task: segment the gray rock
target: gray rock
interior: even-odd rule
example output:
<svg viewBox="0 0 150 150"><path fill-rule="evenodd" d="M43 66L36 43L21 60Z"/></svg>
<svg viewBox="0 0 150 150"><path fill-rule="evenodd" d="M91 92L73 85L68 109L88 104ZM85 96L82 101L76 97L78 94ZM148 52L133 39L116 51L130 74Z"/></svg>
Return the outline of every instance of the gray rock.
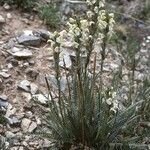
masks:
<svg viewBox="0 0 150 150"><path fill-rule="evenodd" d="M28 30L25 30L27 31L23 31L25 32L18 37L17 38L19 44L22 44L28 46L39 46L40 45L42 40L40 36L38 36L34 35L32 31Z"/></svg>
<svg viewBox="0 0 150 150"><path fill-rule="evenodd" d="M20 48L16 47L13 47L11 50L12 53L15 53L20 51Z"/></svg>
<svg viewBox="0 0 150 150"><path fill-rule="evenodd" d="M36 31L42 38L46 40L46 41L50 38L51 34L49 31L43 29L39 29L41 30Z"/></svg>
<svg viewBox="0 0 150 150"><path fill-rule="evenodd" d="M0 145L1 143L0 147L1 146L5 147L5 143L6 139L4 136L0 135Z"/></svg>
<svg viewBox="0 0 150 150"><path fill-rule="evenodd" d="M0 109L2 107L7 108L9 104L8 102L3 100L3 99L0 98Z"/></svg>
<svg viewBox="0 0 150 150"><path fill-rule="evenodd" d="M30 50L24 49L24 50L13 53L11 54L15 57L24 58L29 58L33 56L32 52Z"/></svg>
<svg viewBox="0 0 150 150"><path fill-rule="evenodd" d="M27 80L23 80L18 84L18 88L19 88L27 92L31 91L30 90L30 82Z"/></svg>
<svg viewBox="0 0 150 150"><path fill-rule="evenodd" d="M33 113L31 111L27 111L25 115L26 117L31 119L33 117Z"/></svg>
<svg viewBox="0 0 150 150"><path fill-rule="evenodd" d="M11 139L15 137L15 134L10 131L6 131L5 134L5 135L7 139Z"/></svg>
<svg viewBox="0 0 150 150"><path fill-rule="evenodd" d="M16 43L16 39L14 38L13 38L9 39L9 40L5 46L6 49L13 48L14 47Z"/></svg>
<svg viewBox="0 0 150 150"><path fill-rule="evenodd" d="M58 88L57 84L57 80L56 80L55 76L51 75L46 78L48 78L50 82L52 87L56 89ZM67 80L65 76L64 76L62 77L61 77L60 81L60 85L61 91L63 91L64 92L66 88L67 82Z"/></svg>
<svg viewBox="0 0 150 150"><path fill-rule="evenodd" d="M14 116L10 116L12 117L6 117L6 120L9 125L14 126L19 126L21 121L16 117Z"/></svg>

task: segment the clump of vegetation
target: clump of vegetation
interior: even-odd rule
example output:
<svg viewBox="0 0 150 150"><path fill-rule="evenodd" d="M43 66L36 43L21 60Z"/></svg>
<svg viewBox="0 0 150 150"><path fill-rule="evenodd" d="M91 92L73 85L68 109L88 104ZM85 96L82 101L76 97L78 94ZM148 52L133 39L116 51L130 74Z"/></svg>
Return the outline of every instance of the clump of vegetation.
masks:
<svg viewBox="0 0 150 150"><path fill-rule="evenodd" d="M0 113L0 124L4 124L6 120L5 119L3 114L2 113L1 111Z"/></svg>
<svg viewBox="0 0 150 150"><path fill-rule="evenodd" d="M49 5L40 6L39 9L39 15L44 22L44 24L48 25L50 27L54 28L58 27L58 26L60 23L59 9L58 6L57 6L53 4L47 4Z"/></svg>
<svg viewBox="0 0 150 150"><path fill-rule="evenodd" d="M47 114L45 119L50 133L43 133L46 137L54 140L56 149L67 150L72 148L83 149L98 150L103 149L107 150L112 149L112 150L119 149L130 149L147 148L149 146L137 144L141 139L141 133L138 134L135 130L139 128L139 122L141 119L141 114L139 113L141 106L145 104L147 97L135 100L135 97L131 96L132 92L130 90L129 93L128 102L124 105L116 98L122 94L118 92L119 88L119 79L116 78L109 87L104 86L103 76L104 72L104 62L106 58L106 53L107 45L113 33L114 17L112 13L108 13L105 9L104 1L94 0L87 0L88 7L89 11L87 11L87 17L83 19L79 18L71 18L67 25L68 25L68 30L64 30L59 33L56 31L50 41L53 52L55 64L55 75L57 83L57 99L53 98L52 90L47 78L46 79L50 98L49 103L49 113ZM70 39L72 43L75 52L74 63L68 76L65 60L64 63L64 67L67 84L67 89L64 93L61 89L61 79L64 74L59 65L61 48L66 39ZM127 56L129 59L129 64L134 63L135 58L134 56L135 52L132 48L137 48L134 42L133 45L128 45L128 51ZM100 62L97 61L97 55L95 52L94 58L92 55L94 51L94 46L96 42L99 45L101 58ZM88 72L92 64L92 72ZM93 64L89 63L92 58ZM131 65L133 70L136 67ZM96 69L99 64L99 70ZM117 85L113 85L116 81ZM85 61L82 60L84 56Z"/></svg>
<svg viewBox="0 0 150 150"><path fill-rule="evenodd" d="M36 3L36 0L0 0L0 4L3 5L5 3L9 4L10 5L15 5L19 8L21 8L25 10L29 10L34 7L35 7Z"/></svg>

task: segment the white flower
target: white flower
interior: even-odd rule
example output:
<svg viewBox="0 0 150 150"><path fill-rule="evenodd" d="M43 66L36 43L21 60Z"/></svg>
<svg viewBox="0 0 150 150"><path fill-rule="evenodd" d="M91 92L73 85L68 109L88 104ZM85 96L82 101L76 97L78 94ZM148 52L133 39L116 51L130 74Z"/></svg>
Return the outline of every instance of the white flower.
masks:
<svg viewBox="0 0 150 150"><path fill-rule="evenodd" d="M107 100L106 98L106 102L108 105L112 105L113 101L113 99L112 98L108 98Z"/></svg>
<svg viewBox="0 0 150 150"><path fill-rule="evenodd" d="M114 18L114 13L109 13L109 17L112 18Z"/></svg>
<svg viewBox="0 0 150 150"><path fill-rule="evenodd" d="M74 30L74 32L76 37L80 35L81 33L81 31L79 27L76 27Z"/></svg>
<svg viewBox="0 0 150 150"><path fill-rule="evenodd" d="M116 92L112 92L112 98L114 99L116 96Z"/></svg>
<svg viewBox="0 0 150 150"><path fill-rule="evenodd" d="M99 8L96 6L95 5L94 12L97 13L99 12Z"/></svg>
<svg viewBox="0 0 150 150"><path fill-rule="evenodd" d="M76 22L76 20L72 18L69 18L69 22L72 24Z"/></svg>
<svg viewBox="0 0 150 150"><path fill-rule="evenodd" d="M99 20L98 22L98 26L100 30L105 29L107 27L108 23L105 21Z"/></svg>
<svg viewBox="0 0 150 150"><path fill-rule="evenodd" d="M80 21L80 22L82 30L87 29L89 26L89 22L85 19L83 20Z"/></svg>
<svg viewBox="0 0 150 150"><path fill-rule="evenodd" d="M60 52L60 47L55 47L54 51L57 53Z"/></svg>
<svg viewBox="0 0 150 150"><path fill-rule="evenodd" d="M88 18L92 18L94 14L93 12L89 10L88 12L87 10L87 16Z"/></svg>
<svg viewBox="0 0 150 150"><path fill-rule="evenodd" d="M91 5L95 4L97 0L86 0L87 5Z"/></svg>
<svg viewBox="0 0 150 150"><path fill-rule="evenodd" d="M104 4L105 2L106 1L102 0L99 2L99 8L101 8L105 6Z"/></svg>

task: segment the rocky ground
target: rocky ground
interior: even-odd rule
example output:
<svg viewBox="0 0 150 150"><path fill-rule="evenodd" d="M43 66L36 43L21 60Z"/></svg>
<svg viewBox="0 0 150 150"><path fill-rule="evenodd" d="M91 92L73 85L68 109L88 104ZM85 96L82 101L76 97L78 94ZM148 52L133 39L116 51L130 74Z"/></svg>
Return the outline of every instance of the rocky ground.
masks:
<svg viewBox="0 0 150 150"><path fill-rule="evenodd" d="M41 125L41 121L31 108L31 99L33 95L37 94L39 90L45 90L45 74L49 74L53 71L50 67L50 63L51 59L50 51L46 49L47 45L47 41L50 35L50 33L42 23L37 16L26 13L22 13L18 11L11 10L10 6L6 6L4 7L0 7L0 64L0 113L5 114L6 124L4 125L0 125L0 132L2 140L11 139L12 145L10 149L15 150L19 149L20 150L24 149L24 147L28 147L28 149L37 149L44 144L42 141L35 141L31 140L32 134L30 136L26 135L25 138L22 133L28 132L33 133L37 126ZM45 100L42 96L43 100L42 103L45 103ZM48 144L44 143L45 147ZM36 96L41 96L40 94ZM5 142L7 143L9 147L9 143Z"/></svg>
<svg viewBox="0 0 150 150"><path fill-rule="evenodd" d="M47 29L42 23L37 16L33 14L23 13L16 10L12 10L10 6L6 5L4 7L0 7L0 112L5 118L5 123L0 125L0 134L1 142L4 141L4 142L10 150L23 150L27 149L31 150L40 149L47 149L51 146L51 142L45 139L41 139L34 135L35 131L39 129L43 125L39 114L38 114L40 107L37 107L34 103L35 100L44 105L47 103L47 99L39 92L41 91L47 94L46 92L45 75L50 77L53 85L55 81L53 74L53 62L52 51L48 47L47 41L51 35L51 34ZM142 36L143 39L141 43L141 48L138 53L141 62L137 68L136 75L137 81L142 81L144 78L149 76L150 40L150 33L145 32L147 34ZM117 72L122 61L123 57L119 55L113 48L108 51L109 54L105 60L104 69L107 75L113 72ZM62 55L66 62L68 69L71 65L70 55L73 55L73 52L68 48L70 43L66 43L66 47L62 51ZM65 87L66 82L64 77L64 81L62 78L62 88L66 88ZM124 75L128 74L129 71L128 68L124 68ZM128 76L124 76L124 83L126 83L127 77ZM106 80L108 81L108 76L106 76ZM141 28L136 29L141 31ZM148 31L147 27L145 31Z"/></svg>

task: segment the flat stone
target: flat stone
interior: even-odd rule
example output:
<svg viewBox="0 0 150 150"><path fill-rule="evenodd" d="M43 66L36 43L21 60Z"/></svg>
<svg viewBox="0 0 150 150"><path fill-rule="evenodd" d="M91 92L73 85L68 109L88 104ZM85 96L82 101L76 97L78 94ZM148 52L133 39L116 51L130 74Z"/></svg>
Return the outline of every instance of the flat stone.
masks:
<svg viewBox="0 0 150 150"><path fill-rule="evenodd" d="M35 83L31 83L30 86L30 91L32 95L33 93L33 95L37 93L38 89L38 87Z"/></svg>
<svg viewBox="0 0 150 150"><path fill-rule="evenodd" d="M13 53L11 54L15 57L24 58L29 58L33 56L32 52L30 50L24 49L24 50Z"/></svg>
<svg viewBox="0 0 150 150"><path fill-rule="evenodd" d="M29 127L28 132L30 132L30 133L34 131L37 127L37 124L34 122L33 121Z"/></svg>
<svg viewBox="0 0 150 150"><path fill-rule="evenodd" d="M13 53L21 51L21 49L17 47L13 46L15 47L11 48L11 52Z"/></svg>
<svg viewBox="0 0 150 150"><path fill-rule="evenodd" d="M28 132L29 127L31 123L31 120L27 118L23 118L22 122L21 123L21 128L23 131L24 132Z"/></svg>
<svg viewBox="0 0 150 150"><path fill-rule="evenodd" d="M21 121L16 117L14 116L10 116L12 117L6 117L7 123L10 125L15 126L19 126Z"/></svg>
<svg viewBox="0 0 150 150"><path fill-rule="evenodd" d="M12 67L14 66L10 63L8 63L7 67L10 69L14 68Z"/></svg>
<svg viewBox="0 0 150 150"><path fill-rule="evenodd" d="M35 96L34 94L32 98L38 102L42 104L47 104L48 99L46 95L45 96L42 94L35 94Z"/></svg>
<svg viewBox="0 0 150 150"><path fill-rule="evenodd" d="M6 117L10 117L10 116L15 114L16 110L16 108L13 108L11 104L9 104L7 108L7 110L5 116Z"/></svg>
<svg viewBox="0 0 150 150"><path fill-rule="evenodd" d="M5 134L5 135L7 139L11 139L15 137L15 134L10 131L6 131Z"/></svg>
<svg viewBox="0 0 150 150"><path fill-rule="evenodd" d="M30 90L30 82L27 80L23 80L18 84L18 88L19 88L27 92L31 91Z"/></svg>
<svg viewBox="0 0 150 150"><path fill-rule="evenodd" d="M3 100L3 99L0 98L0 107L2 107L7 108L9 104L8 102Z"/></svg>
<svg viewBox="0 0 150 150"><path fill-rule="evenodd" d="M17 38L19 44L22 44L28 46L39 46L41 44L41 40L42 40L40 36L38 36L34 35L32 31L28 30L27 30L22 33L24 34L22 34L18 37Z"/></svg>
<svg viewBox="0 0 150 150"><path fill-rule="evenodd" d="M4 101L7 101L8 99L9 98L5 95L0 95L0 99Z"/></svg>
<svg viewBox="0 0 150 150"><path fill-rule="evenodd" d="M2 77L7 79L8 78L12 75L5 72L0 72L0 76L2 76Z"/></svg>

